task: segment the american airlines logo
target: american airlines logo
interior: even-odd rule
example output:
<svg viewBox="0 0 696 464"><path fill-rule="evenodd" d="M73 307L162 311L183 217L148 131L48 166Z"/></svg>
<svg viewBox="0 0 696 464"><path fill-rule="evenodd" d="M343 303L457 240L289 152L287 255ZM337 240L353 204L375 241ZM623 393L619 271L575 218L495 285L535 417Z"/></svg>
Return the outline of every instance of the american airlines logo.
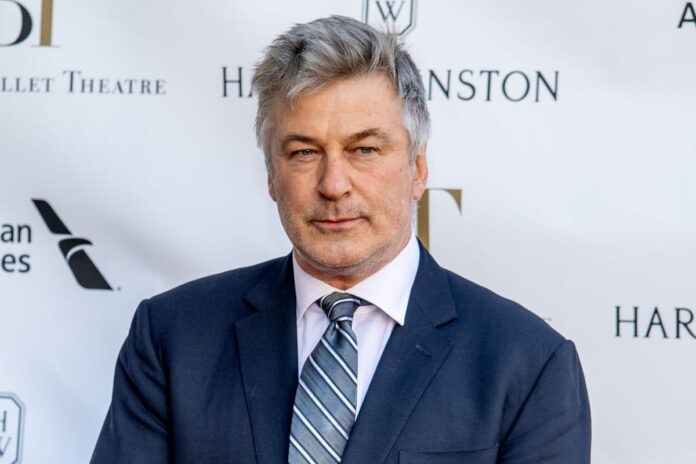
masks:
<svg viewBox="0 0 696 464"><path fill-rule="evenodd" d="M50 232L61 237L57 245L79 285L87 289L112 290L112 288L108 283L87 253L84 248L87 245L92 245L91 241L81 237L74 236L62 221L48 202L41 199L31 199L46 224Z"/></svg>

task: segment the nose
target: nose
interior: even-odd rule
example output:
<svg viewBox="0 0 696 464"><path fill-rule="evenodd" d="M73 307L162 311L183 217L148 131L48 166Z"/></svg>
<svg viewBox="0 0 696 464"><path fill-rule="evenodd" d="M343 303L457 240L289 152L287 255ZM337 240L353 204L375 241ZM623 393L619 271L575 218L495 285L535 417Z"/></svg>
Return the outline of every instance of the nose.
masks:
<svg viewBox="0 0 696 464"><path fill-rule="evenodd" d="M349 164L342 155L338 154L327 153L323 159L318 186L318 192L324 197L330 200L337 200L351 192L352 186L350 168Z"/></svg>

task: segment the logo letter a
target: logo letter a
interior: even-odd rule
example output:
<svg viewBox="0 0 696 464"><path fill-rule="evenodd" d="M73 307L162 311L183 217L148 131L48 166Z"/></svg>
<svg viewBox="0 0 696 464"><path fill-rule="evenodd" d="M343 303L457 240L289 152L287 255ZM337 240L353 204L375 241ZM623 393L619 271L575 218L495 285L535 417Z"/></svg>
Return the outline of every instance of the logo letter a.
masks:
<svg viewBox="0 0 696 464"><path fill-rule="evenodd" d="M679 23L678 28L682 28L683 24L687 22L692 22L696 28L696 12L691 2L686 4L686 5Z"/></svg>

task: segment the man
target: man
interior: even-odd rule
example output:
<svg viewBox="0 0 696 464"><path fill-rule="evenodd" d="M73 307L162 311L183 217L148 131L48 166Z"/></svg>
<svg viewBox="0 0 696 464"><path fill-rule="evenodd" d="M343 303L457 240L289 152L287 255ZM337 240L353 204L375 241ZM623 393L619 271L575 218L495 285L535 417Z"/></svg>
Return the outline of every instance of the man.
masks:
<svg viewBox="0 0 696 464"><path fill-rule="evenodd" d="M349 18L333 17L297 26L275 40L256 69L254 85L258 95L257 136L266 157L269 191L293 248L291 256L197 280L141 303L117 362L113 399L92 459L92 464L225 463L587 463L590 459L590 415L584 380L574 346L522 307L439 267L414 237L411 226L414 204L424 192L427 178L426 147L429 125L423 86L416 67L396 39Z"/></svg>

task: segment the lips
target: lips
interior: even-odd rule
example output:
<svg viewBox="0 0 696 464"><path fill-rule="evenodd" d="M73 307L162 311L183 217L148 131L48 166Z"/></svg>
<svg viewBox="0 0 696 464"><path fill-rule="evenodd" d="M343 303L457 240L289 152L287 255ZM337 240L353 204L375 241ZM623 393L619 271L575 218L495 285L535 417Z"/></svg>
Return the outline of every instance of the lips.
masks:
<svg viewBox="0 0 696 464"><path fill-rule="evenodd" d="M328 230L326 231L343 230L348 229L356 225L361 219L360 217L353 218L349 217L343 217L341 218L336 218L318 219L310 221L319 229Z"/></svg>
<svg viewBox="0 0 696 464"><path fill-rule="evenodd" d="M335 223L339 223L351 221L359 219L360 218L337 218L335 219L321 219L315 220L318 222Z"/></svg>

